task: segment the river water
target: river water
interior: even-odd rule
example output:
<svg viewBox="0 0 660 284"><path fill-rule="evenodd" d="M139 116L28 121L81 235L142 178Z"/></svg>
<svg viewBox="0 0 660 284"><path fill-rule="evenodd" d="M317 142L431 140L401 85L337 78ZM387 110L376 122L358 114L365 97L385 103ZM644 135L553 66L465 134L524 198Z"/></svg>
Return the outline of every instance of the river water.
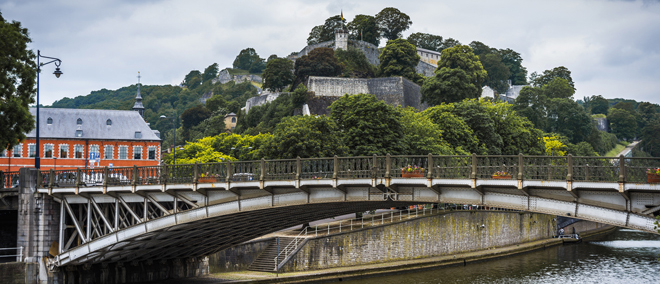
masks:
<svg viewBox="0 0 660 284"><path fill-rule="evenodd" d="M647 284L660 283L660 235L625 229L620 229L605 236L587 240L579 244L569 244L509 257L474 263L470 263L465 266L456 266L418 272L406 273L388 276L370 278L344 282L352 284L382 284L415 283L427 284L452 283L548 283L556 284L562 283L624 283L628 284L641 283Z"/></svg>

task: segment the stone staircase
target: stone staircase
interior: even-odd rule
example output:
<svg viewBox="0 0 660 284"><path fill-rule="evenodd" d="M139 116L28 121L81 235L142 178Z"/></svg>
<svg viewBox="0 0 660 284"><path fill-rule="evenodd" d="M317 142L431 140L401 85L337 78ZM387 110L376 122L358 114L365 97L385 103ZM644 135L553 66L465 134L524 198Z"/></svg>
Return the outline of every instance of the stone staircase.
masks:
<svg viewBox="0 0 660 284"><path fill-rule="evenodd" d="M249 271L275 272L275 265L274 258L278 255L278 251L277 238L274 238L267 247L248 268ZM292 237L279 237L280 242L279 246L280 252L290 243L296 238ZM283 259L283 255L282 254L280 261L280 264Z"/></svg>

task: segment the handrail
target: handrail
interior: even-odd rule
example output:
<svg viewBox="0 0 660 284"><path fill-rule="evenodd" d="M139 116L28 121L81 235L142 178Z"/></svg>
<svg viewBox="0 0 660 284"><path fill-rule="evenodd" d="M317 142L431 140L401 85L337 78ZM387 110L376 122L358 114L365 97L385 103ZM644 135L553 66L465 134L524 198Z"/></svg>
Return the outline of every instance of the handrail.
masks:
<svg viewBox="0 0 660 284"><path fill-rule="evenodd" d="M283 254L284 254L284 258L282 258L282 261L285 261L289 255L289 253L294 251L294 250L298 248L299 240L302 242L302 240L306 238L307 234L307 227L306 227L285 247L274 259L275 265L275 269L273 270L277 270L279 263L279 257Z"/></svg>
<svg viewBox="0 0 660 284"><path fill-rule="evenodd" d="M18 254L14 255L0 255L0 257L18 257L20 263L21 262L23 261L23 251L24 247L22 246L18 247L12 248L0 248L0 251L7 250L16 250Z"/></svg>
<svg viewBox="0 0 660 284"><path fill-rule="evenodd" d="M60 187L103 186L157 184L173 184L284 180L374 178L396 178L403 177L404 169L410 166L421 168L420 173L414 178L459 179L496 179L494 173L504 173L507 179L519 180L613 182L651 183L647 178L646 169L660 167L660 158L623 157L539 156L511 155L391 155L381 156L304 158L273 160L231 161L216 163L163 165L159 166L125 167L65 170L42 170L38 186L45 188ZM8 187L17 177L17 173L3 173L2 177L3 187Z"/></svg>

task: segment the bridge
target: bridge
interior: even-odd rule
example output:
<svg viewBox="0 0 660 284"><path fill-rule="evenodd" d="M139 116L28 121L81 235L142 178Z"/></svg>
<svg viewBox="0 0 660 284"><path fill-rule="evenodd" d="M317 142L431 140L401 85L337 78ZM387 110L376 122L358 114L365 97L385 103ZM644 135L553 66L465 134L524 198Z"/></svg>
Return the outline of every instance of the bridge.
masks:
<svg viewBox="0 0 660 284"><path fill-rule="evenodd" d="M339 215L383 208L436 202L471 204L564 216L656 233L653 215L660 211L660 184L649 182L648 168L660 166L660 158L544 156L482 156L478 155L456 156L421 155L417 156L375 156L341 157L251 161L141 167L31 171L35 181L31 186L37 193L49 196L59 204L58 245L48 264L50 268L101 263L130 262L197 257L212 254L254 238L293 226ZM17 178L17 173L5 173L2 178L6 188Z"/></svg>

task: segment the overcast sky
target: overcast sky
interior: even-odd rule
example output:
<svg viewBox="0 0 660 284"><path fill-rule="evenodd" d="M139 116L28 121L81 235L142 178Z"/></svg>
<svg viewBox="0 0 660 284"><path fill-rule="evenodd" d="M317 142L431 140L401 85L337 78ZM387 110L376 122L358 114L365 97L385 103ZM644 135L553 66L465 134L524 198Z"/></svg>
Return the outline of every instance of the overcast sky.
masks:
<svg viewBox="0 0 660 284"><path fill-rule="evenodd" d="M63 75L58 80L52 75L55 65L44 66L41 78L41 103L47 105L64 97L74 97L104 88L113 90L136 83L138 70L142 73L142 83L146 85L179 84L190 70L202 70L213 63L218 63L220 68L229 67L241 49L252 46L263 59L272 54L285 56L304 47L311 28L324 22L326 18L343 12L349 22L357 14L375 15L385 7L395 7L410 16L413 23L405 36L417 31L455 38L465 45L475 40L496 48L510 48L520 53L529 74L564 65L570 70L577 89L575 99L598 94L610 99L620 97L660 103L660 1L606 1L572 0L534 1L530 0L440 1L317 1L311 0L289 1L188 1L162 0L141 1L71 0L0 0L0 10L5 19L18 21L29 30L32 41L31 48L41 50L43 55L61 58Z"/></svg>

